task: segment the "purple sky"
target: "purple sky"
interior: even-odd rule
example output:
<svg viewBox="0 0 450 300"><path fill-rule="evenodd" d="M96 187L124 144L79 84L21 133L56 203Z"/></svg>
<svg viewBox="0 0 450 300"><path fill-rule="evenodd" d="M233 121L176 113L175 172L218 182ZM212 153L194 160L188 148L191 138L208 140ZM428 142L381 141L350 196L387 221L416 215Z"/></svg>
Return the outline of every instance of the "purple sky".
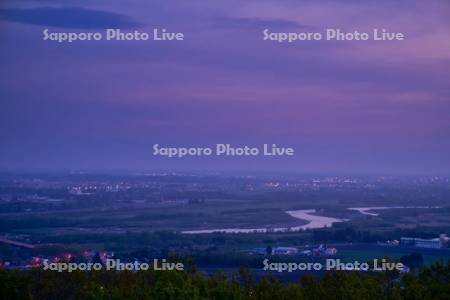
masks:
<svg viewBox="0 0 450 300"><path fill-rule="evenodd" d="M0 167L4 169L210 169L269 170L307 172L415 173L448 174L450 169L450 1L265 1L212 1L208 0L106 1L69 0L61 2L5 0L0 5ZM296 148L295 158L271 159L210 158L206 159L154 159L151 148L154 143L176 146L210 146L216 143L258 146L269 142ZM42 30L47 27L52 31L101 31L105 28L150 31L156 26L185 33L185 41L167 43L98 41L94 42L56 43L42 40ZM407 39L400 42L340 42L322 41L285 44L262 41L262 29L267 28L273 31L322 31L329 27L352 31L369 31L375 27L404 33Z"/></svg>

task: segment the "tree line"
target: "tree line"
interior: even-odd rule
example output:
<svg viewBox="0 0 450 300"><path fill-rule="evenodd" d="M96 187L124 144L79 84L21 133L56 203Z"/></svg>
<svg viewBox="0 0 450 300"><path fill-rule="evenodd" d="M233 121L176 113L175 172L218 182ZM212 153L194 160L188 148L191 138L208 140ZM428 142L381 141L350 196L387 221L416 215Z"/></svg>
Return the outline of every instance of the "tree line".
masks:
<svg viewBox="0 0 450 300"><path fill-rule="evenodd" d="M0 299L25 299L44 300L61 299L67 300L74 299L92 300L137 299L269 299L372 299L450 299L450 263L439 263L399 277L398 274L384 273L329 272L320 277L302 276L297 282L286 284L274 278L266 277L256 281L248 269L242 267L238 274L228 275L219 273L208 277L196 271L195 267L191 267L186 271L157 271L121 272L101 271L61 273L37 269L26 271L12 271L0 270Z"/></svg>

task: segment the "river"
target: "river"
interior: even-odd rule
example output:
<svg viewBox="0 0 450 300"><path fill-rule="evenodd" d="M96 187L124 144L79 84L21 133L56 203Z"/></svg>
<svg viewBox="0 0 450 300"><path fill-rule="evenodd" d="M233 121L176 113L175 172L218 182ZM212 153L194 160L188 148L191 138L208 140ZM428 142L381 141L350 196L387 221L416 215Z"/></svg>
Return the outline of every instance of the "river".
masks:
<svg viewBox="0 0 450 300"><path fill-rule="evenodd" d="M286 211L286 213L292 217L299 219L308 221L308 223L300 226L288 227L279 227L271 228L273 227L259 228L233 228L211 229L196 230L182 231L182 233L187 234L199 234L216 233L214 232L223 233L255 233L278 232L299 231L307 229L322 228L327 227L331 227L333 223L349 221L346 219L340 219L329 217L315 215L316 211L315 209L309 209L307 210L300 210Z"/></svg>
<svg viewBox="0 0 450 300"><path fill-rule="evenodd" d="M371 212L369 211L376 210L397 209L412 209L423 208L427 209L434 208L438 208L440 207L420 206L393 206L389 207L383 206L379 206L381 207L357 207L347 208L350 210L354 210L359 212L364 215L377 216L379 215L379 213Z"/></svg>

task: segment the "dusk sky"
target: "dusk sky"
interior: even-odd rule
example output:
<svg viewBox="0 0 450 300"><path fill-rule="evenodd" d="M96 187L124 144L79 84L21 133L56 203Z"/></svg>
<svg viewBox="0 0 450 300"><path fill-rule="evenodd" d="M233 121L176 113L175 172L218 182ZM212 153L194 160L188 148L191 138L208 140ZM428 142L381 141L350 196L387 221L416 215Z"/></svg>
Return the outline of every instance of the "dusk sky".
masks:
<svg viewBox="0 0 450 300"><path fill-rule="evenodd" d="M271 170L292 172L448 174L450 170L450 1L279 1L271 0L227 1L193 0L61 1L3 0L0 8L0 170L168 170L172 169L215 170ZM296 148L293 158L154 158L151 147L156 143L169 146L210 146L216 143L256 146L273 143ZM346 31L370 31L375 27L406 35L404 41L304 41L290 44L262 40L265 27L275 32L323 31L327 28L340 28ZM70 43L44 41L42 31L47 28L53 32L102 32L106 28L150 32L156 27L184 33L185 41L78 41Z"/></svg>

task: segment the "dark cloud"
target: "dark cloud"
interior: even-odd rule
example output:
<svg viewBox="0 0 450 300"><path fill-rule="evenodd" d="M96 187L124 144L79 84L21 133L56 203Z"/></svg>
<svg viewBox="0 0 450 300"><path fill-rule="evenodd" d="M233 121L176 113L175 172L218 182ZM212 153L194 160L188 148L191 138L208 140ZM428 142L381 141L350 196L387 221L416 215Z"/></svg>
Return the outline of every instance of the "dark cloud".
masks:
<svg viewBox="0 0 450 300"><path fill-rule="evenodd" d="M269 27L272 29L290 29L288 28L297 29L313 29L314 27L308 25L300 24L295 22L277 19L250 18L221 17L214 19L213 23L215 27L221 28L244 29L259 29Z"/></svg>
<svg viewBox="0 0 450 300"><path fill-rule="evenodd" d="M120 28L131 28L140 27L139 23L129 16L105 11L88 9L77 7L63 7L59 8L49 7L40 7L42 8L20 9L0 9L0 19L14 22L37 25L66 28L87 29Z"/></svg>

